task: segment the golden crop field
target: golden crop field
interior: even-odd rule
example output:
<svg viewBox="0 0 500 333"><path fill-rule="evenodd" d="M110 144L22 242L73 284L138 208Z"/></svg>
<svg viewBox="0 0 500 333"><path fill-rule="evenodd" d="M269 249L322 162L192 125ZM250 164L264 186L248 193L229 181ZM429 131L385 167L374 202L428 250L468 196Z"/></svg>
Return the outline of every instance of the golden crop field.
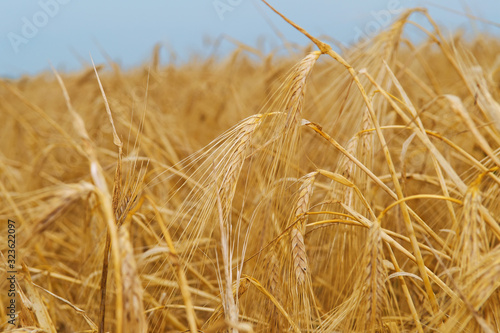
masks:
<svg viewBox="0 0 500 333"><path fill-rule="evenodd" d="M211 58L178 66L160 66L157 48L146 65L125 71L111 61L73 73L49 72L32 77L0 80L0 213L5 233L15 237L15 261L9 256L12 242L2 241L2 291L15 290L15 299L1 292L0 327L5 332L423 332L500 332L500 39L480 34L469 40L458 33L448 39L424 9L405 11L394 24L377 36L337 53L332 40L311 36L297 25L296 30L312 39L308 49L289 45L288 55L266 54L242 44L225 60ZM414 16L423 17L433 27L431 31L411 22ZM423 41L415 43L406 35L409 26L420 33Z"/></svg>

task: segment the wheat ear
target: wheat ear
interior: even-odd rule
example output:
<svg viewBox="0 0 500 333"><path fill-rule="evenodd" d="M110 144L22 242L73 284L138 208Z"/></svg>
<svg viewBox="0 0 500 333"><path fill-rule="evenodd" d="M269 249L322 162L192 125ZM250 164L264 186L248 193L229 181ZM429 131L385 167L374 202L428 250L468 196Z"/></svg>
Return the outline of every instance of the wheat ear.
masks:
<svg viewBox="0 0 500 333"><path fill-rule="evenodd" d="M458 253L457 257L460 263L463 267L467 267L473 263L489 251L487 232L486 233L485 222L481 217L480 210L482 203L482 194L479 186L486 173L482 173L477 178L469 187L464 197L463 211L462 216L463 220L457 233L459 235L456 247Z"/></svg>
<svg viewBox="0 0 500 333"><path fill-rule="evenodd" d="M143 304L143 290L137 271L137 266L135 260L128 230L128 224L125 224L119 229L118 238L120 250L122 281L123 307L123 333L140 333L147 332L147 324Z"/></svg>
<svg viewBox="0 0 500 333"><path fill-rule="evenodd" d="M285 109L288 113L288 117L287 125L290 125L290 122L295 124L299 123L302 117L301 112L306 89L306 81L314 65L321 54L321 52L315 51L304 57L293 72L289 82L288 90L288 97L286 102Z"/></svg>
<svg viewBox="0 0 500 333"><path fill-rule="evenodd" d="M382 316L382 312L387 300L387 290L385 284L385 282L387 275L383 262L383 245L381 235L381 229L379 223L373 223L370 229L368 239L368 246L367 248L369 252L367 256L369 260L366 266L365 277L366 298L368 307L366 312L368 328L374 329L376 327L382 328L382 324L381 320Z"/></svg>
<svg viewBox="0 0 500 333"><path fill-rule="evenodd" d="M229 210L228 207L232 201L235 191L238 179L246 156L246 152L251 142L252 135L258 127L262 118L262 115L255 115L248 118L243 122L239 128L239 130L233 150L229 157L229 161L226 165L227 167L223 174L222 185L220 192L221 200L225 209L223 213L227 214Z"/></svg>
<svg viewBox="0 0 500 333"><path fill-rule="evenodd" d="M344 156L341 163L340 170L345 178L349 180L352 180L355 169L355 165L351 160ZM347 205L353 208L353 199L354 191L352 187L345 186L343 192L343 202ZM359 141L359 137L357 135L352 138L349 141L346 148L347 151L355 157L358 146Z"/></svg>
<svg viewBox="0 0 500 333"><path fill-rule="evenodd" d="M303 179L303 183L300 188L295 210L295 223L291 230L291 242L293 262L293 267L298 284L304 283L306 276L308 266L304 239L305 227L307 220L307 216L304 214L308 211L310 198L313 190L313 183L318 172L315 171L304 176Z"/></svg>

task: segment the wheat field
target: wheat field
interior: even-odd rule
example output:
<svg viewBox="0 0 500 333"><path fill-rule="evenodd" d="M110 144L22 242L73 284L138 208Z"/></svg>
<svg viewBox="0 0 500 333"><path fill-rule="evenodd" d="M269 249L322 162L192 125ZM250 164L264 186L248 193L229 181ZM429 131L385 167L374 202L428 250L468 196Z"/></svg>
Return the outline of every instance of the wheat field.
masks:
<svg viewBox="0 0 500 333"><path fill-rule="evenodd" d="M0 160L0 216L16 223L15 325L9 322L9 280L1 279L0 328L6 332L480 332L500 332L500 40L481 34L472 39L460 35L445 36L424 8L406 11L387 29L371 39L342 50L327 40L320 40L284 17L299 32L312 40L307 49L290 44L287 55L266 54L242 44L225 60L211 58L178 66L160 64L158 47L146 65L125 71L111 61L71 73L48 72L32 77L0 80L0 118L2 122ZM8 275L8 242L1 242L2 270ZM409 27L421 35L422 42L415 43L406 35ZM426 29L412 21L415 16L425 19L433 30Z"/></svg>

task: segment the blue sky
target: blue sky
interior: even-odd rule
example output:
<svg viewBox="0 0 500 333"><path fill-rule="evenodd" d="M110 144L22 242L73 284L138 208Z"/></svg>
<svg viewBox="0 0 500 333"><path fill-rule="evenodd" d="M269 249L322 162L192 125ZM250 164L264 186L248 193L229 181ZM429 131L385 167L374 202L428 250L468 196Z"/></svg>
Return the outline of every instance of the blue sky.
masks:
<svg viewBox="0 0 500 333"><path fill-rule="evenodd" d="M254 47L261 47L268 51L280 46L281 42L273 29L277 29L290 41L305 45L308 41L257 0L178 0L116 1L38 0L34 1L2 0L0 4L0 77L17 77L23 74L34 74L47 69L50 61L58 70L74 71L89 62L91 53L96 63L105 61L104 54L108 54L111 58L127 68L147 61L155 44L160 42L164 47L161 55L164 63L172 60L167 50L175 51L177 62L185 61L195 54L206 56L213 50L211 43L221 36L226 35ZM498 26L470 20L465 17L434 6L435 4L471 14L500 24L500 0L473 1L431 0L427 2L415 0L340 1L328 0L269 0L271 4L315 36L328 35L347 45L367 34L378 31L386 26L387 20L396 18L398 10L425 5L439 24L450 29L462 28L471 33L478 30L500 35ZM221 56L230 52L234 45L223 39L216 53Z"/></svg>

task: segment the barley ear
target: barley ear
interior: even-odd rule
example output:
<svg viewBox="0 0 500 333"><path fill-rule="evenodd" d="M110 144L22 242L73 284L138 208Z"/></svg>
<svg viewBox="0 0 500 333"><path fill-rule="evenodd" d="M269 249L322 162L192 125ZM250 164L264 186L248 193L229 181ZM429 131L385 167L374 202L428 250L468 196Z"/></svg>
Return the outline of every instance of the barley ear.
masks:
<svg viewBox="0 0 500 333"><path fill-rule="evenodd" d="M123 305L123 333L140 333L147 332L147 324L143 304L143 290L137 271L137 267L134 255L127 222L120 228L118 234L118 238L120 250L122 281Z"/></svg>
<svg viewBox="0 0 500 333"><path fill-rule="evenodd" d="M379 223L373 223L369 231L368 245L369 255L367 256L369 259L365 272L366 273L365 286L367 289L366 297L368 306L366 316L367 314L367 323L371 329L377 327L382 328L382 313L384 308L387 304L387 290L385 284L385 282L387 275L383 261L383 245L381 235L381 229Z"/></svg>
<svg viewBox="0 0 500 333"><path fill-rule="evenodd" d="M301 112L303 107L303 103L306 90L306 82L315 64L321 53L317 51L315 51L303 58L292 73L287 90L288 97L286 102L285 109L288 113L289 117L286 125L295 124L299 124L302 117Z"/></svg>
<svg viewBox="0 0 500 333"><path fill-rule="evenodd" d="M313 185L317 172L312 172L303 177L303 183L299 190L299 196L297 200L294 217L295 223L291 230L291 243L294 273L298 284L300 285L304 283L306 278L308 267L304 238L305 228L307 220L307 216L304 214L308 212L310 199L313 189Z"/></svg>

